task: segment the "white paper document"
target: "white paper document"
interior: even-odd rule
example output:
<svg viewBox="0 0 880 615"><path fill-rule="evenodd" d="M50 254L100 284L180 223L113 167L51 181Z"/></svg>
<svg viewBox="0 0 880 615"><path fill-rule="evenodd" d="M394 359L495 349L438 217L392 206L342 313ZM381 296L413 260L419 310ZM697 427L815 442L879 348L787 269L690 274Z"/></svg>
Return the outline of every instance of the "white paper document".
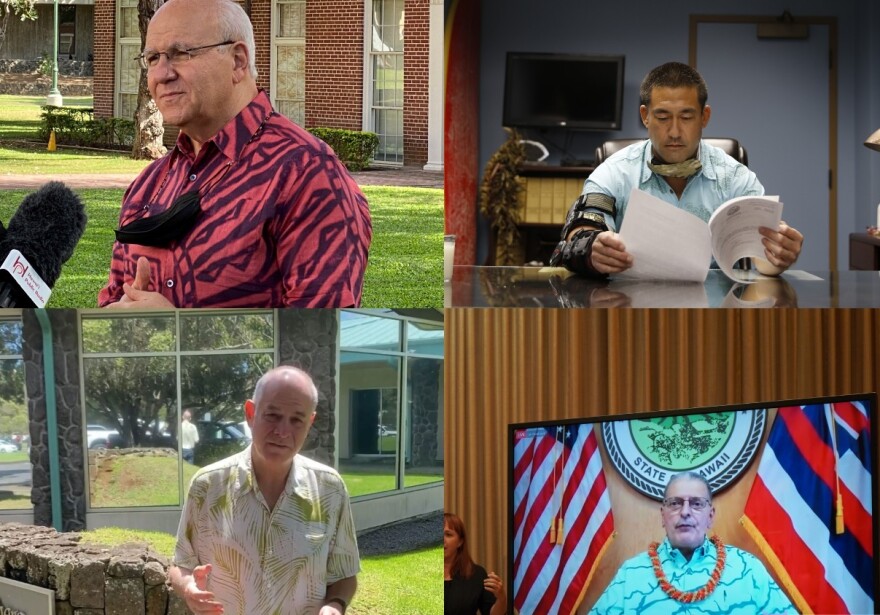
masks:
<svg viewBox="0 0 880 615"><path fill-rule="evenodd" d="M705 282L713 255L720 268L732 279L743 281L732 267L738 260L745 257L764 257L764 249L758 227L777 228L781 218L782 204L777 197L739 197L726 202L715 211L707 224L696 216L642 191L633 188L628 202L625 219L620 230L620 238L633 258L633 265L629 270L613 275L615 279L672 280Z"/></svg>

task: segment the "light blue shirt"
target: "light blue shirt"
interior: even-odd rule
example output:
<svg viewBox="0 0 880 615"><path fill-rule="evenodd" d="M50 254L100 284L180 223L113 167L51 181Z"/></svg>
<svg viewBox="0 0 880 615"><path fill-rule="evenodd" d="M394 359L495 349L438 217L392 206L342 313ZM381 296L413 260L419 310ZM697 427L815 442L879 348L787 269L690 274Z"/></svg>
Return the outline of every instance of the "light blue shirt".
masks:
<svg viewBox="0 0 880 615"><path fill-rule="evenodd" d="M680 603L667 596L661 589L653 570L650 558L646 552L628 560L622 565L591 611L589 615L645 614L649 615L692 614L722 614L740 615L798 613L794 607L758 559L750 553L734 547L726 546L726 560L719 584L706 599L690 604ZM706 538L689 561L665 539L658 549L658 556L665 575L673 586L683 591L694 591L703 587L709 580L716 564L716 547Z"/></svg>
<svg viewBox="0 0 880 615"><path fill-rule="evenodd" d="M713 211L729 199L742 196L762 196L765 190L754 173L720 149L701 141L697 154L703 168L689 179L680 199L662 177L651 171L647 164L652 158L651 141L647 140L629 146L611 156L594 170L584 183L583 193L600 193L613 197L616 201L616 217L604 214L609 230L618 232L624 218L631 189L637 188L691 213L707 222Z"/></svg>

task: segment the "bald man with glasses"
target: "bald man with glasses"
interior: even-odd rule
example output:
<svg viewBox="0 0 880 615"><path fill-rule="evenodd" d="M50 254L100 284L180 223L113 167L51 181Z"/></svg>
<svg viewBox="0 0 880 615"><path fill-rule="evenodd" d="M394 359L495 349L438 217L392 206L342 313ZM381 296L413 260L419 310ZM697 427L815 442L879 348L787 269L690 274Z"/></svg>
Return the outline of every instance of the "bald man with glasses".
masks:
<svg viewBox="0 0 880 615"><path fill-rule="evenodd" d="M245 11L232 0L170 0L158 9L148 27L144 50L137 60L146 72L149 90L166 123L181 128L176 145L166 156L148 166L126 191L114 246L108 283L99 293L99 306L120 308L183 307L338 307L359 306L372 231L367 199L330 147L274 110L265 91L258 89L253 28Z"/></svg>
<svg viewBox="0 0 880 615"><path fill-rule="evenodd" d="M663 543L653 543L646 552L625 561L590 612L603 615L631 613L663 615L674 612L742 614L776 614L797 612L763 565L755 556L738 548L724 545L717 535L707 536L715 517L710 486L703 476L694 472L684 472L671 476L660 507L661 523L667 533Z"/></svg>

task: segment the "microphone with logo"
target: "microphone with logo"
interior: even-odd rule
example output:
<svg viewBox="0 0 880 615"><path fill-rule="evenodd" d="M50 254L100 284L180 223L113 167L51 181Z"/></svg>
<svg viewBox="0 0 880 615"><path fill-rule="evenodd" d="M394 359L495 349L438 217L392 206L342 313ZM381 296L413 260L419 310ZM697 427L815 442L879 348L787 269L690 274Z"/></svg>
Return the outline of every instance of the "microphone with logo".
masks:
<svg viewBox="0 0 880 615"><path fill-rule="evenodd" d="M62 264L70 258L85 229L87 219L82 201L64 184L53 180L25 198L10 220L5 235L0 233L0 259L4 259L0 267L0 307L45 308L52 288L60 275Z"/></svg>

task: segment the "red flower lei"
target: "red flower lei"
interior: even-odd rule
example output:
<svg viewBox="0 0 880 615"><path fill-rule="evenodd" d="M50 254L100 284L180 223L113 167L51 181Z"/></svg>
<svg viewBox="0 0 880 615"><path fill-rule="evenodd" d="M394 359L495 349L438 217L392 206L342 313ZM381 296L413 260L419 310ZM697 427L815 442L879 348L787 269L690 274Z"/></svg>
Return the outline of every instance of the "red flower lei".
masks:
<svg viewBox="0 0 880 615"><path fill-rule="evenodd" d="M657 550L659 542L652 543L648 550L655 575L659 582L660 587L670 598L683 603L692 603L701 601L713 593L719 582L726 562L726 550L724 544L716 534L709 539L715 545L717 552L717 559L715 567L708 582L699 590L684 592L674 587L667 579L662 569Z"/></svg>

